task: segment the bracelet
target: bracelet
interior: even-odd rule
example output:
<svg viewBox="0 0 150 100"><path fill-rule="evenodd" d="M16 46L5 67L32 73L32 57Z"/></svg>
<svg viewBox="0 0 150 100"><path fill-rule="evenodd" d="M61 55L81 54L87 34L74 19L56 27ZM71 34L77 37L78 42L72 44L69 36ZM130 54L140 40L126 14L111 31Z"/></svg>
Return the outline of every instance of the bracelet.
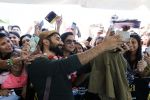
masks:
<svg viewBox="0 0 150 100"><path fill-rule="evenodd" d="M9 66L13 66L13 59L8 59L7 62L8 67Z"/></svg>

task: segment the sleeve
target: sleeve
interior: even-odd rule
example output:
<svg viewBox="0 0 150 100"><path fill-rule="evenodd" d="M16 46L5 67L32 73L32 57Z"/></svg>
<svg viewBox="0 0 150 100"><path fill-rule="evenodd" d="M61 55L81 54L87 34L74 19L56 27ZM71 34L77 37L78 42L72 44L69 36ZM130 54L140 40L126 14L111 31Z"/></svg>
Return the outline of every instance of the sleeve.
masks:
<svg viewBox="0 0 150 100"><path fill-rule="evenodd" d="M65 59L57 60L52 61L46 58L39 58L32 62L32 64L28 66L28 72L37 74L37 75L40 74L43 76L49 76L57 74L60 74L57 72L63 72L63 73L68 75L69 74L75 71L81 67L82 67L82 65L79 60L77 56L78 55L73 55Z"/></svg>
<svg viewBox="0 0 150 100"><path fill-rule="evenodd" d="M87 65L83 65L83 67L79 68L77 71L77 73L78 75L83 74L90 73L91 72L91 68L92 68L90 64L90 63L85 64Z"/></svg>

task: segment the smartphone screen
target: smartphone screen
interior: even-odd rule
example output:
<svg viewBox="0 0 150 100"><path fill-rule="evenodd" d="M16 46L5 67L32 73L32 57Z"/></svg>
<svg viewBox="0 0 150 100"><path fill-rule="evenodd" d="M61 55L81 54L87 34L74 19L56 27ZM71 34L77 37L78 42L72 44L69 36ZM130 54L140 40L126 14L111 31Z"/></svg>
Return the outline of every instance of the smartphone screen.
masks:
<svg viewBox="0 0 150 100"><path fill-rule="evenodd" d="M39 29L41 30L44 24L44 23L43 19L39 24Z"/></svg>
<svg viewBox="0 0 150 100"><path fill-rule="evenodd" d="M72 29L76 29L76 23L74 21L71 26Z"/></svg>
<svg viewBox="0 0 150 100"><path fill-rule="evenodd" d="M39 37L35 35L34 34L31 38L30 43L30 52L34 52L36 49L39 41Z"/></svg>
<svg viewBox="0 0 150 100"><path fill-rule="evenodd" d="M128 42L130 39L130 33L126 31L121 31L117 30L116 33L116 34L120 35L120 36L124 42Z"/></svg>

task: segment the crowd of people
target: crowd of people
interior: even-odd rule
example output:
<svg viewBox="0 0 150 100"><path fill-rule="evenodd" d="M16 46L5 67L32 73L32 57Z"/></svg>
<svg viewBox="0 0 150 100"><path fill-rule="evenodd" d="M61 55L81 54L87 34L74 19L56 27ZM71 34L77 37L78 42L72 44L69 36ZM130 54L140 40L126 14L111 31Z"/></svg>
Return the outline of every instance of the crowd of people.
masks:
<svg viewBox="0 0 150 100"><path fill-rule="evenodd" d="M83 43L78 42L75 35L76 35L75 30L71 28L67 31L62 34L59 33L59 29L62 21L59 20L57 24L56 30L49 30L44 28L40 29L37 22L35 26L35 30L32 36L30 32L21 36L21 31L20 27L16 25L8 27L8 32L3 28L0 29L0 82L1 86L0 93L0 100L147 100L149 92L150 72L150 45L149 43L150 39L149 37L150 33L145 33L141 35L134 32L130 32L130 38L128 41L124 41L120 35L115 33L111 28L109 28L105 37L100 35L104 33L101 31L94 34L97 34L96 38L88 37L88 39ZM31 42L33 37L37 37L36 49L32 50ZM122 27L122 31L129 31L131 28Z"/></svg>

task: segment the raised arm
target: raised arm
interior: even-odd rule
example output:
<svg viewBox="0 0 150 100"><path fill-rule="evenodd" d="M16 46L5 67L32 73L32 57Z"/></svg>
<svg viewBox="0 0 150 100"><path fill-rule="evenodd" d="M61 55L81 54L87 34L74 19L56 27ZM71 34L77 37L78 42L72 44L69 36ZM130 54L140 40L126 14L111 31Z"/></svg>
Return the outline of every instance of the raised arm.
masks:
<svg viewBox="0 0 150 100"><path fill-rule="evenodd" d="M107 38L101 43L101 44L91 49L86 51L83 53L77 54L79 60L82 65L84 65L97 56L105 51L115 49L113 48L119 47L122 43L123 45L123 43L120 37L118 36L111 36Z"/></svg>

